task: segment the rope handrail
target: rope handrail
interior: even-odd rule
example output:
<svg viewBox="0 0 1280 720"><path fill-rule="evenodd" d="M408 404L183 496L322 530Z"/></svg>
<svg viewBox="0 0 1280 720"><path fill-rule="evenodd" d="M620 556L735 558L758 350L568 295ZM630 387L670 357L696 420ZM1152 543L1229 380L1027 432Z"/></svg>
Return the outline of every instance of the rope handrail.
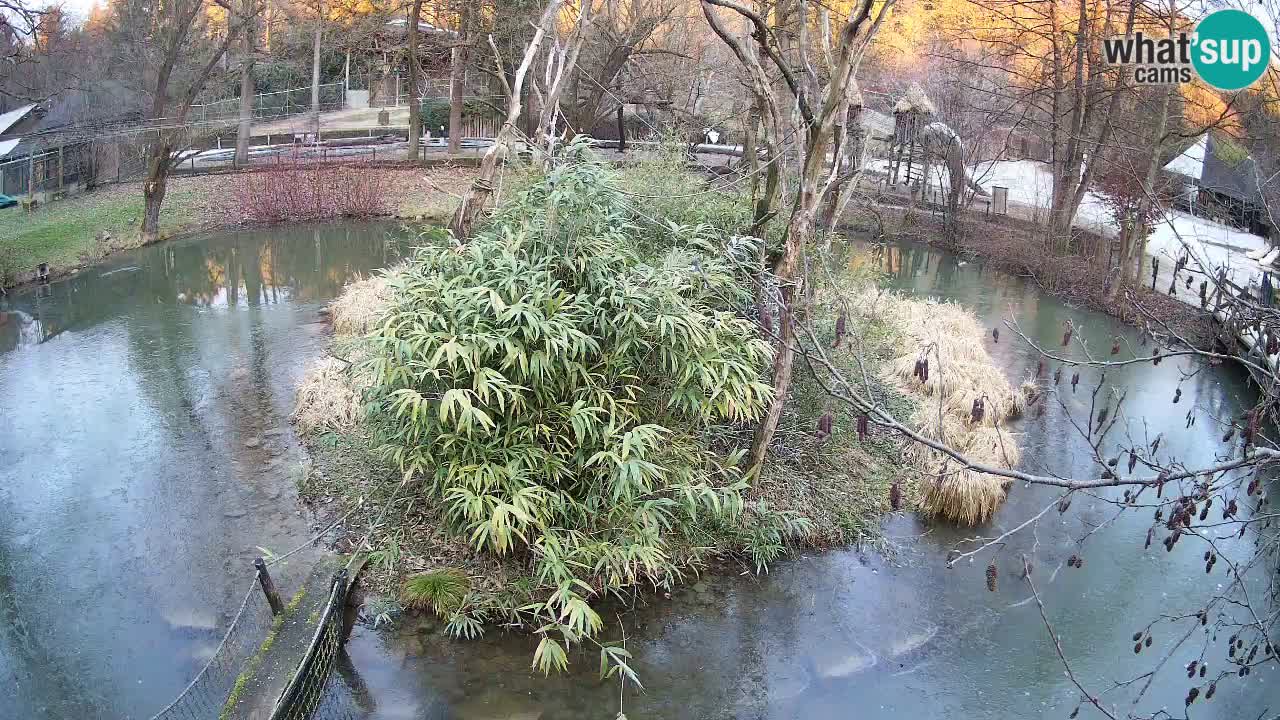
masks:
<svg viewBox="0 0 1280 720"><path fill-rule="evenodd" d="M229 625L219 644L206 663L194 677L175 698L161 710L151 717L150 720L159 720L177 706L196 686L217 660L220 654L224 649L245 613L253 596L258 589L258 571L255 570L253 578L236 614Z"/></svg>

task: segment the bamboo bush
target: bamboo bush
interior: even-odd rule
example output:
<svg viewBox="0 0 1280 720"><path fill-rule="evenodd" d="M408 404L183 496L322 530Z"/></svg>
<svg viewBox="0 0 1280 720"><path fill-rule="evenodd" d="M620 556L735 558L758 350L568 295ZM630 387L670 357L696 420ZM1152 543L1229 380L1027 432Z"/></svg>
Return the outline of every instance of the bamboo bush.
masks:
<svg viewBox="0 0 1280 720"><path fill-rule="evenodd" d="M385 455L423 492L443 504L448 524L477 550L527 561L534 579L548 593L515 612L542 637L534 663L545 672L567 664L566 647L596 634L603 622L593 605L603 594L621 594L637 586L668 587L682 570L675 550L700 522L730 523L743 511L747 482L737 465L739 454L719 455L707 446L708 430L719 423L752 423L771 399L771 389L762 379L771 348L734 309L750 304L748 286L713 226L660 225L665 246L654 255L653 230L613 185L617 177L601 165L581 157L553 169L499 206L490 222L465 244L428 238L402 271L388 277L390 305L370 337L366 407ZM798 526L788 519L781 533Z"/></svg>

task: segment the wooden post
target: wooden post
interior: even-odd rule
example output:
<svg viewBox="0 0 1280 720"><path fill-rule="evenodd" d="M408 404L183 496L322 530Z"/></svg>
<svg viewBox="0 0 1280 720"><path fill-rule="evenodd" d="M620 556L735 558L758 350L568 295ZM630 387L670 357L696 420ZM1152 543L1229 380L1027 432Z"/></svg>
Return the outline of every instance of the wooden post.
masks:
<svg viewBox="0 0 1280 720"><path fill-rule="evenodd" d="M271 578L267 570L266 564L263 559L259 557L254 560L254 565L257 570L258 579L261 587L270 605L273 615L281 615L284 610L284 606Z"/></svg>
<svg viewBox="0 0 1280 720"><path fill-rule="evenodd" d="M64 145L59 145L58 152L58 164L59 186L59 190L63 190L65 188L64 179Z"/></svg>
<svg viewBox="0 0 1280 720"><path fill-rule="evenodd" d="M35 156L36 150L33 148L28 158L28 199L34 199L34 191L35 175L34 171L35 163Z"/></svg>
<svg viewBox="0 0 1280 720"><path fill-rule="evenodd" d="M616 117L617 129L619 138L618 149L620 153L626 153L626 140L624 114L624 106L620 103L616 112Z"/></svg>

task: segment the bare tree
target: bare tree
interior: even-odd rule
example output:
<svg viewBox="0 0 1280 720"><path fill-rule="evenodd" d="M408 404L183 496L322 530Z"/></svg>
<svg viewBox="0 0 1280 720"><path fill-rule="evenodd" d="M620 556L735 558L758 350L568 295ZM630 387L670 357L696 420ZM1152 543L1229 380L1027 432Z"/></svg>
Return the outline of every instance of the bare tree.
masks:
<svg viewBox="0 0 1280 720"><path fill-rule="evenodd" d="M243 41L240 74L240 102L235 155L236 162L240 164L248 164L248 151L253 119L255 87L253 75L256 57L256 35L255 30L259 13L258 0L241 0L241 8L243 28L242 37Z"/></svg>
<svg viewBox="0 0 1280 720"><path fill-rule="evenodd" d="M409 83L408 102L409 106L408 159L415 160L419 157L421 130L421 103L419 95L419 85L422 72L419 57L419 41L422 5L422 0L413 0L407 17ZM455 128L450 135L457 134Z"/></svg>
<svg viewBox="0 0 1280 720"><path fill-rule="evenodd" d="M539 83L535 76L534 88L540 112L535 141L548 155L554 148L556 119L561 115L561 97L569 78L576 75L578 60L592 20L593 1L587 0L582 3L577 20L571 32L562 45L558 40L553 43L545 61L543 77Z"/></svg>
<svg viewBox="0 0 1280 720"><path fill-rule="evenodd" d="M212 77L219 72L228 49L240 32L257 17L235 12L227 0L182 0L160 3L150 0L121 0L111 6L114 13L114 39L120 67L140 68L148 105L144 113L147 123L146 173L143 186L144 210L140 229L143 242L155 241L159 234L160 214L170 173L193 132L200 129L188 123L191 107ZM213 20L221 14L222 22Z"/></svg>
<svg viewBox="0 0 1280 720"><path fill-rule="evenodd" d="M522 59L511 80L507 80L502 56L491 34L488 39L494 55L497 71L496 75L502 83L507 106L506 117L492 145L482 158L479 172L450 221L450 230L457 239L464 240L469 237L475 224L487 206L492 195L499 162L509 150L518 134L518 125L523 109L523 96L526 77L537 56L546 36L552 31L563 0L549 0L532 37L525 46Z"/></svg>
<svg viewBox="0 0 1280 720"><path fill-rule="evenodd" d="M839 156L847 134L836 132L837 124L845 122L854 99L858 97L855 69L880 25L893 6L893 0L881 4L873 15L873 1L861 0L837 24L835 34L821 37L825 76L821 79L811 57L818 49L810 47L810 6L807 0L798 0L795 14L777 13L794 24L781 28L771 26L762 14L730 0L701 0L704 14L716 35L731 49L750 77L751 89L772 138L777 139L789 136L790 107L797 107L799 135L796 144L798 171L782 252L771 270L777 284L779 342L771 377L776 394L752 441L751 466L758 469L764 461L782 415L789 390L795 354L794 315L803 292L804 280L800 265L801 252L814 237L818 212L837 177L827 170L827 154L833 150ZM721 9L730 11L748 24L753 48L728 26L719 13ZM777 84L764 68L767 61L781 79Z"/></svg>

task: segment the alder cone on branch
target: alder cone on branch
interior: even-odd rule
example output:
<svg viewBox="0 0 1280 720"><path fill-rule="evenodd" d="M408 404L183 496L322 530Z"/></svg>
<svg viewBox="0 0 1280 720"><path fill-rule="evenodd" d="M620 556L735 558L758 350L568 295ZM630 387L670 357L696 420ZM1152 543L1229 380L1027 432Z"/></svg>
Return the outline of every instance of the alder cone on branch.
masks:
<svg viewBox="0 0 1280 720"><path fill-rule="evenodd" d="M998 569L994 561L987 566L985 573L987 589L993 593L997 590Z"/></svg>
<svg viewBox="0 0 1280 720"><path fill-rule="evenodd" d="M816 436L817 440L824 440L832 434L833 422L833 418L830 412L826 412L819 418Z"/></svg>

